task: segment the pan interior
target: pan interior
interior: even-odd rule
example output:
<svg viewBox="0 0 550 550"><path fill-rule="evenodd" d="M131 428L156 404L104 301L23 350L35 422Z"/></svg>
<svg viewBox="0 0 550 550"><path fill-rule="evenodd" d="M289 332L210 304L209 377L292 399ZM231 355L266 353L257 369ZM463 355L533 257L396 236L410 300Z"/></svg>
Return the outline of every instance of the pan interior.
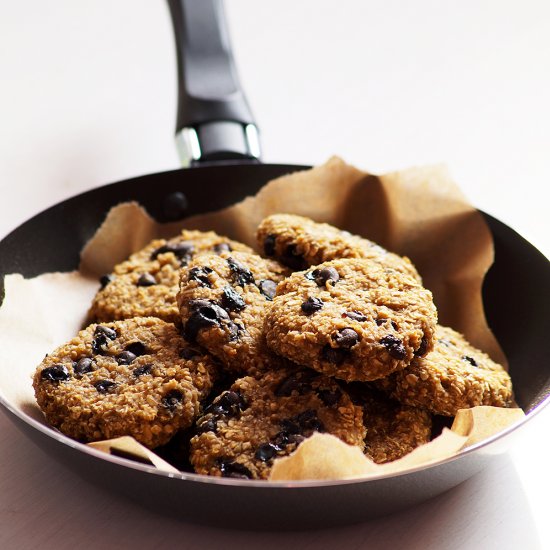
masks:
<svg viewBox="0 0 550 550"><path fill-rule="evenodd" d="M45 272L70 271L77 268L80 250L101 223L110 207L121 202L135 200L144 206L153 217L160 221L166 221L163 209L163 198L176 191L184 192L189 204L188 216L219 209L257 192L266 182L281 175L308 167L283 165L218 165L162 173L120 182L96 189L69 199L42 212L18 228L0 243L0 297L3 297L3 276L10 273L20 273L29 278ZM483 294L488 322L508 356L518 404L528 413L547 399L550 392L550 361L545 351L547 335L550 331L550 323L547 313L550 309L550 293L548 289L550 278L550 264L547 259L514 231L492 217L485 215L492 232L495 244L495 263L491 268L484 283ZM14 399L10 390L14 376L24 378L22 382L30 385L30 373L12 373L5 365L0 370L0 396L24 419L29 412ZM32 414L36 420L43 420Z"/></svg>

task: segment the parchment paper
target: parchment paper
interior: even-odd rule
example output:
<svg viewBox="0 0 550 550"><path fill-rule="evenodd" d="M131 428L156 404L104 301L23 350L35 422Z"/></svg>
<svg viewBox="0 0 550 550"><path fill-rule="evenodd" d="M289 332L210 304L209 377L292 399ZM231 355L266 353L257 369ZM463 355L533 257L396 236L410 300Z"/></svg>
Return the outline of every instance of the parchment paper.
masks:
<svg viewBox="0 0 550 550"><path fill-rule="evenodd" d="M421 466L425 466L453 455L462 449L484 440L511 425L522 420L524 416L522 409L507 409L484 406L458 410L451 429L444 428L442 434L429 443L418 447L400 459L384 464L377 464L365 456L357 446L348 445L333 435L316 433L301 444L292 455L275 460L269 476L269 481L320 480L329 480L376 477L395 474ZM177 471L151 451L141 445L132 438L127 436L121 438L88 444L102 451L147 462L158 469L172 472Z"/></svg>
<svg viewBox="0 0 550 550"><path fill-rule="evenodd" d="M126 204L113 208L93 239L84 247L80 271L68 274L46 274L27 281L17 274L5 278L5 298L0 310L0 392L8 402L36 419L43 420L34 400L30 377L43 356L75 335L81 327L91 300L98 287L97 278L154 238L174 236L182 227L216 231L257 248L254 238L256 226L268 214L283 212L304 215L321 222L327 222L375 241L392 251L409 256L423 277L425 286L433 292L441 323L464 333L471 342L502 364L506 364L503 353L486 323L481 298L481 287L485 273L493 261L493 249L491 235L481 215L469 205L443 167L415 168L382 176L370 175L347 164L337 157L322 166L282 177L270 182L256 195L221 211L191 218L176 224L157 224L136 204Z"/></svg>
<svg viewBox="0 0 550 550"><path fill-rule="evenodd" d="M425 286L433 292L441 323L463 333L471 343L486 352L497 362L506 363L504 355L486 323L481 296L482 281L493 260L493 247L491 234L481 214L468 203L443 166L415 168L379 176L370 175L334 157L322 166L278 178L267 185L255 196L223 210L190 218L179 224L157 224L135 205L129 204L112 211L99 233L83 250L81 269L98 277L109 272L113 266L154 238L172 236L182 228L213 230L256 248L255 233L257 225L267 215L284 212L306 216L320 222L326 222L375 241L392 251L410 257L422 276Z"/></svg>
<svg viewBox="0 0 550 550"><path fill-rule="evenodd" d="M444 428L441 435L424 445L418 447L400 459L384 464L377 464L368 458L356 447L351 446L329 434L316 433L301 444L294 453L286 457L275 460L269 479L272 481L326 479L365 478L398 473L420 466L424 466L452 456L461 450L487 438L520 421L524 416L522 409L509 409L481 406L459 410L451 429Z"/></svg>

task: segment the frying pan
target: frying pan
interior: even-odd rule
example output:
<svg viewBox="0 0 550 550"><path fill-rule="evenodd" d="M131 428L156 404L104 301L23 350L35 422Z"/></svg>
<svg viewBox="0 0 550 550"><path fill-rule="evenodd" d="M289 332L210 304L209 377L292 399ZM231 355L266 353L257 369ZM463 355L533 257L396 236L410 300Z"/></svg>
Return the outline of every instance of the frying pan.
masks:
<svg viewBox="0 0 550 550"><path fill-rule="evenodd" d="M69 439L33 419L2 395L10 380L0 377L0 405L9 418L36 444L87 479L165 513L196 522L234 527L282 529L345 524L396 511L427 499L453 487L477 473L508 447L518 432L550 401L550 362L546 351L550 324L550 262L516 232L489 215L482 213L493 235L496 259L484 282L483 297L488 321L508 357L518 403L527 413L524 421L451 458L389 477L361 480L272 483L208 477L188 473L170 474L121 458L103 454ZM45 272L74 270L78 267L80 250L102 222L111 206L132 199L142 204L154 218L162 222L219 209L257 192L268 180L307 166L261 164L257 130L236 76L219 0L169 0L176 38L179 70L179 100L176 135L185 169L149 175L107 185L63 201L30 219L0 242L0 298L4 293L4 275L17 272L29 278Z"/></svg>

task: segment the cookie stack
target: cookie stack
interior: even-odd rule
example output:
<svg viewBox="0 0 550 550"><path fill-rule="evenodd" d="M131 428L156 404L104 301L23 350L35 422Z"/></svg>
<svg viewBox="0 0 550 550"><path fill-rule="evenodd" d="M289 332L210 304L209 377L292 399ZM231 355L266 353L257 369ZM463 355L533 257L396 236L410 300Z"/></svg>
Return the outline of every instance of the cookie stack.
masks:
<svg viewBox="0 0 550 550"><path fill-rule="evenodd" d="M317 432L331 433L347 443L359 446L375 463L393 461L431 439L434 416L453 417L458 409L479 405L508 406L512 404L512 384L505 370L451 329L438 325L434 299L411 262L361 237L297 216L280 213L266 218L256 231L261 256L245 245L210 232L184 231L174 239L154 241L103 277L89 312L91 324L70 342L46 356L34 375L35 396L49 423L67 435L84 442L128 435L168 457L161 446L177 444L179 457L183 449L196 473L237 478L266 479L275 458L290 454L306 438Z"/></svg>

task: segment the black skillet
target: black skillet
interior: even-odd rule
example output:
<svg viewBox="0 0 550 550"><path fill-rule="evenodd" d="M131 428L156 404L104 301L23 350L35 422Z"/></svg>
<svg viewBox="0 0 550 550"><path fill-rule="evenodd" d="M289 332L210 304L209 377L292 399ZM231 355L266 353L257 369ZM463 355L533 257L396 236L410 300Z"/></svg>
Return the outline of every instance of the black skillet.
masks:
<svg viewBox="0 0 550 550"><path fill-rule="evenodd" d="M399 475L366 481L270 483L206 477L193 474L166 474L126 459L105 455L69 439L34 420L1 395L2 385L10 381L0 380L0 403L5 413L36 444L93 483L108 487L157 510L202 523L250 528L301 528L345 524L388 513L418 503L457 485L485 467L496 454L506 449L515 433L550 401L550 362L547 351L550 328L550 262L512 229L484 213L495 242L495 261L484 282L483 295L488 321L508 356L518 404L528 413L524 422L454 457L425 468L417 468ZM113 205L125 201L137 200L160 222L222 208L258 191L268 180L306 166L260 164L256 128L236 78L219 0L169 0L177 41L179 72L179 101L177 133L184 159L191 168L150 175L108 185L63 201L30 219L0 242L1 297L4 274L20 273L30 278L45 272L74 270L78 267L80 250L95 231Z"/></svg>

